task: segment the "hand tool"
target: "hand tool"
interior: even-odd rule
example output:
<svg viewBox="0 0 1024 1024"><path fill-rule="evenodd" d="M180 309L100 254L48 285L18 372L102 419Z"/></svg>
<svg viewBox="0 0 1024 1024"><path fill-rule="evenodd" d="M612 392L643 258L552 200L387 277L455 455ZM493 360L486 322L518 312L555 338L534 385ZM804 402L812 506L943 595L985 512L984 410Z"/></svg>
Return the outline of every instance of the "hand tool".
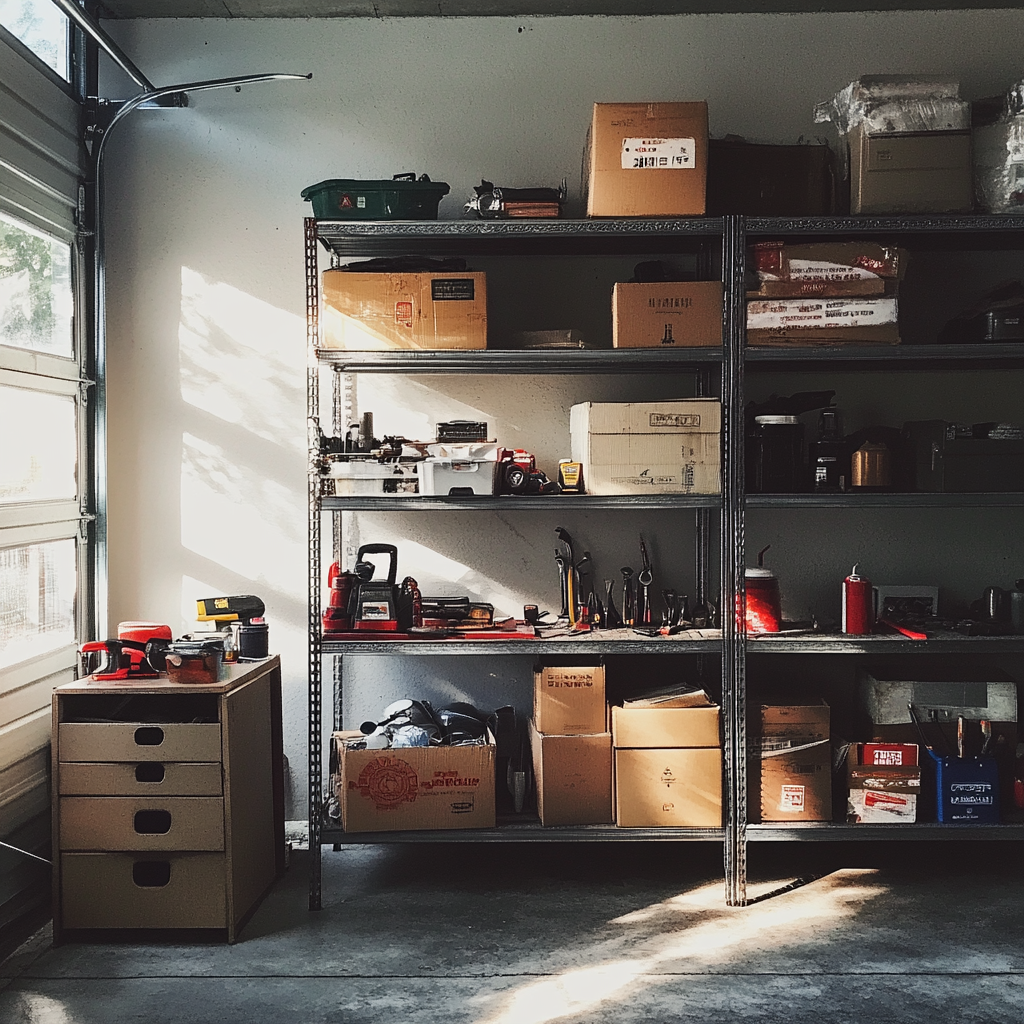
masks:
<svg viewBox="0 0 1024 1024"><path fill-rule="evenodd" d="M622 620L613 602L613 580L605 580L604 583L606 594L605 622L606 628L613 629L622 627Z"/></svg>
<svg viewBox="0 0 1024 1024"><path fill-rule="evenodd" d="M650 625L652 619L649 592L650 587L653 581L653 572L645 543L641 534L640 544L642 563L642 569L638 576L638 582L643 589L642 598L642 605L639 611L639 617L645 625Z"/></svg>
<svg viewBox="0 0 1024 1024"><path fill-rule="evenodd" d="M584 551L582 559L575 565L578 600L581 607L589 607L593 589L592 577L593 573L593 561L589 551Z"/></svg>
<svg viewBox="0 0 1024 1024"><path fill-rule="evenodd" d="M566 567L567 571L567 593L566 591L568 617L571 625L575 625L577 618L577 597L575 585L575 560L571 536L565 529L559 526L556 530L556 534L565 546L567 559Z"/></svg>
<svg viewBox="0 0 1024 1024"><path fill-rule="evenodd" d="M981 720L980 725L983 738L983 742L981 747L979 756L985 756L988 752L991 745L993 733L991 721L987 720Z"/></svg>
<svg viewBox="0 0 1024 1024"><path fill-rule="evenodd" d="M562 554L556 550L555 553L555 558L559 573L561 608L559 615L559 619L568 619L569 615L567 604L568 600L568 575L566 561Z"/></svg>
<svg viewBox="0 0 1024 1024"><path fill-rule="evenodd" d="M670 627L677 624L677 619L678 609L677 605L678 595L674 589L663 589L662 594L665 610L663 614L662 623L662 627Z"/></svg>
<svg viewBox="0 0 1024 1024"><path fill-rule="evenodd" d="M962 760L965 755L965 721L962 715L957 718L957 750L958 758Z"/></svg>
<svg viewBox="0 0 1024 1024"><path fill-rule="evenodd" d="M677 623L682 624L684 623L689 624L691 621L688 595L682 595L679 601Z"/></svg>
<svg viewBox="0 0 1024 1024"><path fill-rule="evenodd" d="M629 566L620 568L623 579L623 609L622 616L624 625L632 627L636 621L636 596L633 582L634 570Z"/></svg>

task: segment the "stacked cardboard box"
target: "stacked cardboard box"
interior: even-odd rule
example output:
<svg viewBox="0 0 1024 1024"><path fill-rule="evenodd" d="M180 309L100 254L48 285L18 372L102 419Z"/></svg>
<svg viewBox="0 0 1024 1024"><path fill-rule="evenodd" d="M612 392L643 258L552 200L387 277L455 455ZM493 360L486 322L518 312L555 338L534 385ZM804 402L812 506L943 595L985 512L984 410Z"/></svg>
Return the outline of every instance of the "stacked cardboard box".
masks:
<svg viewBox="0 0 1024 1024"><path fill-rule="evenodd" d="M722 824L722 764L720 730L720 709L701 694L696 703L691 695L676 699L626 701L623 707L612 708L612 729L615 759L616 822L621 827L692 827L719 828ZM672 706L681 703L691 706Z"/></svg>
<svg viewBox="0 0 1024 1024"><path fill-rule="evenodd" d="M539 817L543 825L575 825L611 823L612 746L607 724L604 664L585 665L538 665L534 671L534 715L531 724L531 746Z"/></svg>
<svg viewBox="0 0 1024 1024"><path fill-rule="evenodd" d="M750 778L759 782L760 821L768 822L830 821L832 817L830 709L824 702L817 705L760 706L759 733L751 747L759 763L751 766Z"/></svg>
<svg viewBox="0 0 1024 1024"><path fill-rule="evenodd" d="M907 253L895 247L862 241L829 243L791 244L763 241L752 248L751 261L757 276L758 288L748 293L747 318L747 341L749 345L840 344L899 344L897 288L905 272Z"/></svg>

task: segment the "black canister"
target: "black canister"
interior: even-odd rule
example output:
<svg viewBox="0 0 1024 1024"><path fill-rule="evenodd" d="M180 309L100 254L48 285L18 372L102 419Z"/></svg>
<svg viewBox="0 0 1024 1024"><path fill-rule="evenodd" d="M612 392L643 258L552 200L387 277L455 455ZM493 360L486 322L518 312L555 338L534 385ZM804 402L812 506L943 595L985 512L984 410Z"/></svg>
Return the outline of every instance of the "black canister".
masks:
<svg viewBox="0 0 1024 1024"><path fill-rule="evenodd" d="M244 661L266 659L269 655L268 623L257 619L249 622L242 623L238 630L239 640L239 659Z"/></svg>
<svg viewBox="0 0 1024 1024"><path fill-rule="evenodd" d="M749 437L748 466L748 489L753 493L796 493L804 490L803 440L804 428L798 417L790 415L763 415L755 417L752 433Z"/></svg>

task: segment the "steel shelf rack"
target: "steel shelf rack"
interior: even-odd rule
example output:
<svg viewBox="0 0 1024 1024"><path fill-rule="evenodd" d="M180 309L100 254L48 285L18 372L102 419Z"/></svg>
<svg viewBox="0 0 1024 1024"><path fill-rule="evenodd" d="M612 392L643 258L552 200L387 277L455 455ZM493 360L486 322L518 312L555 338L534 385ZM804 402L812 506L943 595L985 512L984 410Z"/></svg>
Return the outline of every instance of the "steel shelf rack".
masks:
<svg viewBox="0 0 1024 1024"><path fill-rule="evenodd" d="M1024 344L747 347L745 332L745 250L748 241L771 238L807 241L866 237L935 251L1024 250L1024 224L1020 218L982 215L794 218L717 218L520 221L370 222L305 221L309 414L319 409L319 367L343 373L414 374L609 374L653 372L720 374L723 415L723 485L721 498L556 496L545 498L323 497L318 476L309 473L309 664L311 908L320 906L320 844L392 842L712 841L723 845L727 904L746 904L746 850L750 842L1022 840L1024 821L991 826L798 824L749 824L747 801L747 660L782 655L856 657L879 655L1024 655L1024 637L967 637L952 633L917 642L900 636L849 637L815 633L747 637L743 616L725 616L720 636L678 639L568 637L531 641L333 641L320 635L320 514L351 511L603 509L695 510L700 518L719 510L721 607L743 607L746 515L748 510L1018 508L1024 506L1023 493L981 494L912 493L745 495L743 418L746 373L822 370L899 371L1024 368ZM356 654L438 655L553 654L651 654L683 652L719 655L721 665L725 812L723 829L622 829L606 826L542 828L535 823L505 823L492 830L346 834L321 818L321 658ZM709 245L720 245L724 300L722 349L435 352L338 352L319 348L319 245L337 258L397 255L536 257L692 253L706 257Z"/></svg>

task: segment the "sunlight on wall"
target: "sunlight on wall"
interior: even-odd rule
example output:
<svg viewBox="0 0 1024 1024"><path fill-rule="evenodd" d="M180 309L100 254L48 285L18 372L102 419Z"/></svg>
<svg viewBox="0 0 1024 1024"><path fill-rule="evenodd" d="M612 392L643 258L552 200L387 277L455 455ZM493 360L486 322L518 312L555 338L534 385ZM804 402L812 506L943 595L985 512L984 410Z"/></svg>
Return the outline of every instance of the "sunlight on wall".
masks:
<svg viewBox="0 0 1024 1024"><path fill-rule="evenodd" d="M301 402L305 392L305 320L224 283L211 280L184 266L181 271L181 322L179 328L182 400L216 417L245 428L254 435L291 448L305 458L305 433L291 416L296 400Z"/></svg>
<svg viewBox="0 0 1024 1024"><path fill-rule="evenodd" d="M746 908L724 907L724 882L714 883L613 920L612 924L630 925L649 924L666 930L650 935L637 935L634 927L619 940L605 945L606 962L531 982L511 995L502 1011L482 1019L477 1024L544 1024L567 1017L591 1013L603 1002L628 1000L633 985L643 976L643 985L657 982L659 973L670 974L678 982L678 972L704 974L766 944L776 948L811 940L816 926L824 924L830 932L856 914L863 902L885 893L885 886L871 880L872 869L840 870L803 888ZM698 923L688 927L687 914L699 914ZM615 959L610 955L619 950L627 955ZM634 955L639 944L644 955Z"/></svg>

